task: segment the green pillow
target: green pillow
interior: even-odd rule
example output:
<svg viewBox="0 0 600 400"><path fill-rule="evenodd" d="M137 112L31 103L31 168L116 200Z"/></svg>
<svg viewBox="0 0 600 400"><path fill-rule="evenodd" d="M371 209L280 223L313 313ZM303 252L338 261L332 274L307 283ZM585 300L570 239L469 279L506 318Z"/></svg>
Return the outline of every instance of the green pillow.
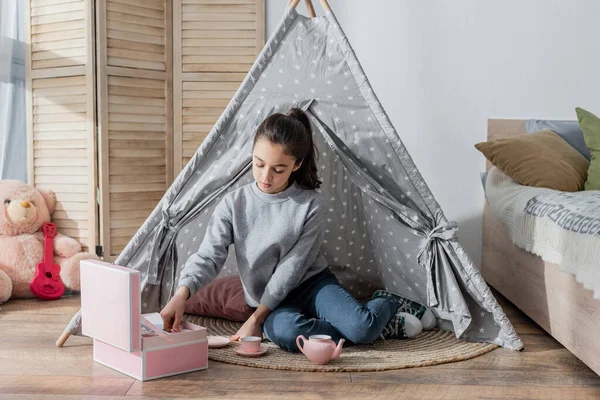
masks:
<svg viewBox="0 0 600 400"><path fill-rule="evenodd" d="M587 178L585 185L585 190L600 190L600 118L590 112L580 108L576 108L579 124L584 134L585 142L591 153L591 161L588 169Z"/></svg>

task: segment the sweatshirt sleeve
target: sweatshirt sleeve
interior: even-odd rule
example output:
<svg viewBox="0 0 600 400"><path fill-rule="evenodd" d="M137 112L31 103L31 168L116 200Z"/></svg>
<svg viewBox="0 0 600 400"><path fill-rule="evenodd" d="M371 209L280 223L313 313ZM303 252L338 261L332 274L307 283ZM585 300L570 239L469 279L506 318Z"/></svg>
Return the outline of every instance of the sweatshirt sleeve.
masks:
<svg viewBox="0 0 600 400"><path fill-rule="evenodd" d="M191 296L218 276L228 256L228 248L233 242L233 229L229 210L225 201L221 201L214 211L209 221L205 235L198 251L189 258L184 266L180 275L178 286L184 286L188 287Z"/></svg>
<svg viewBox="0 0 600 400"><path fill-rule="evenodd" d="M290 251L281 259L269 281L266 287L260 302L265 305L268 309L273 310L282 302L293 289L295 289L307 271L312 265L317 257L322 243L324 234L324 228L321 201L317 200L314 207L310 210L304 225L301 235Z"/></svg>

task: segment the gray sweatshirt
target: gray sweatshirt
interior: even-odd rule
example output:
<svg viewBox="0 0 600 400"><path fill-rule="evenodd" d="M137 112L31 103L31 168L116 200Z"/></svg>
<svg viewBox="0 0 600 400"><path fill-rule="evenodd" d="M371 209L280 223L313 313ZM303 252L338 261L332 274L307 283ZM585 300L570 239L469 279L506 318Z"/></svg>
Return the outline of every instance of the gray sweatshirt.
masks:
<svg viewBox="0 0 600 400"><path fill-rule="evenodd" d="M265 194L253 182L226 195L216 207L208 225L205 236L198 251L189 258L180 275L179 286L187 286L192 294L208 284L218 275L227 258L229 245L234 244L239 272L244 289L246 302L253 307L263 304L271 310L275 309L297 285L327 268L327 263L320 250L324 232L323 202L320 195L314 190L305 190L295 183L280 193L274 194Z"/></svg>

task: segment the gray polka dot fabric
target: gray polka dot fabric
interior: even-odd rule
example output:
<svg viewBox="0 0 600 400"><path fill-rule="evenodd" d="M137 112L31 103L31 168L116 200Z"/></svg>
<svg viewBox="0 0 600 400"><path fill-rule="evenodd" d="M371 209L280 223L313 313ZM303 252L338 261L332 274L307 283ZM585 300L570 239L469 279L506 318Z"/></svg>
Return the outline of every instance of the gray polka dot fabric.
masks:
<svg viewBox="0 0 600 400"><path fill-rule="evenodd" d="M455 238L456 224L447 221L374 93L345 35L333 14L310 19L290 8L259 56L239 89L205 141L115 263L140 270L143 282L143 312L159 311L172 296L181 270L189 256L198 249L214 207L224 194L252 181L251 158L253 136L257 127L268 115L295 107L303 107L312 121L315 141L320 152L319 173L324 183L320 189L327 203L326 232L322 248L331 269L350 292L358 298L368 297L377 289L383 288L426 304L431 307L439 320L438 326L473 341L486 341L513 349L522 348L522 343L483 279ZM233 246L221 276L236 274L235 250Z"/></svg>

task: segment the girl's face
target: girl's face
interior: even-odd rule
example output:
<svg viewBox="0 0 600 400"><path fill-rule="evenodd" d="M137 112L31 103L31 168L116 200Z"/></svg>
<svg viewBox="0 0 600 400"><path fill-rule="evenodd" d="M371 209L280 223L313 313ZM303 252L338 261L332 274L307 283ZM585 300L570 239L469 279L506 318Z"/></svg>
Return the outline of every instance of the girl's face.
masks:
<svg viewBox="0 0 600 400"><path fill-rule="evenodd" d="M260 190L268 194L275 194L285 190L288 186L289 178L292 172L297 170L301 166L301 162L297 164L295 158L285 153L284 149L281 145L275 144L266 139L259 139L254 146L253 155L253 175Z"/></svg>

